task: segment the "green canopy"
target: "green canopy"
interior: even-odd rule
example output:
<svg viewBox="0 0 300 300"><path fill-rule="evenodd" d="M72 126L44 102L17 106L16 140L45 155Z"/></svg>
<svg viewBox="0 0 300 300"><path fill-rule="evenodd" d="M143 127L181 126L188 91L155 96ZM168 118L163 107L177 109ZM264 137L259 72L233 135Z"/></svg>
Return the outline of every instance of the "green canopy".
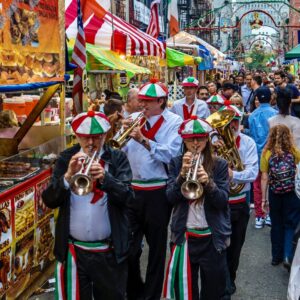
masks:
<svg viewBox="0 0 300 300"><path fill-rule="evenodd" d="M136 74L150 74L151 72L149 69L138 66L121 58L116 52L110 50L106 50L102 49L98 46L86 43L87 63L86 67L87 71L94 70L125 70L129 78L133 77ZM74 41L70 41L68 44L68 51L69 57L71 56L73 51Z"/></svg>
<svg viewBox="0 0 300 300"><path fill-rule="evenodd" d="M296 59L300 58L300 44L298 45L291 50L285 54L285 59Z"/></svg>
<svg viewBox="0 0 300 300"><path fill-rule="evenodd" d="M202 58L200 57L195 57L176 50L167 47L166 50L166 58L168 67L172 68L173 67L181 67L189 65L194 65L199 64L202 60Z"/></svg>

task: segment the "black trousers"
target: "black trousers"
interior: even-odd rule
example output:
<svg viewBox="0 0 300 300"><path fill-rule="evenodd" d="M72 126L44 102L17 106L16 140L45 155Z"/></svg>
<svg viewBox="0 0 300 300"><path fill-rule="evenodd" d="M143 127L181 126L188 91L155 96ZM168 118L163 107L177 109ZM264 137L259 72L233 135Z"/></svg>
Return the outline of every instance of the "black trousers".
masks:
<svg viewBox="0 0 300 300"><path fill-rule="evenodd" d="M233 283L236 278L236 273L239 265L239 261L242 247L244 243L246 234L247 227L250 215L248 203L244 202L245 203L234 204L230 205L231 219L231 225L232 229L231 240L230 246L227 249L227 261L229 272L230 279Z"/></svg>
<svg viewBox="0 0 300 300"><path fill-rule="evenodd" d="M189 237L188 242L188 249L191 267L192 283L192 300L220 300L224 294L226 286L226 251L218 252L215 248L212 241L212 236L199 238L193 237ZM178 280L178 271L176 271L175 288L176 299L179 299ZM199 271L200 269L201 288L201 292L199 293Z"/></svg>
<svg viewBox="0 0 300 300"><path fill-rule="evenodd" d="M129 259L127 291L127 296L128 300L143 299L160 299L161 295L164 276L164 272L166 253L167 230L170 216L171 209L167 201L166 194L166 188L150 191L135 191L135 198L131 204L130 202L129 217L134 234L134 241L129 255ZM142 281L140 269L140 257L142 253L142 243L144 235L149 248L148 260L145 283Z"/></svg>
<svg viewBox="0 0 300 300"><path fill-rule="evenodd" d="M125 299L127 275L127 261L118 264L113 251L101 253L95 253L80 249L75 247L77 262L77 268L79 283L80 300L121 300Z"/></svg>

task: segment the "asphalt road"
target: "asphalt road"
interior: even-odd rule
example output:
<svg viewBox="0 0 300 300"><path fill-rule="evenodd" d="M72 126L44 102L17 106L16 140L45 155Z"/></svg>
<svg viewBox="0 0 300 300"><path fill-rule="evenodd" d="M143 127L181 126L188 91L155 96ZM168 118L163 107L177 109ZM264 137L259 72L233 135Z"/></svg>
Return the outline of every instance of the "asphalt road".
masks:
<svg viewBox="0 0 300 300"><path fill-rule="evenodd" d="M237 290L231 300L286 300L287 288L289 276L288 272L280 265L275 267L271 265L270 231L270 227L265 227L262 229L254 229L254 217L252 216L249 222L245 245L244 246L242 252L239 269L236 282ZM54 299L54 293L48 293L31 297L30 300L50 300ZM147 260L147 246L145 245L144 253L142 257L142 270L145 271Z"/></svg>

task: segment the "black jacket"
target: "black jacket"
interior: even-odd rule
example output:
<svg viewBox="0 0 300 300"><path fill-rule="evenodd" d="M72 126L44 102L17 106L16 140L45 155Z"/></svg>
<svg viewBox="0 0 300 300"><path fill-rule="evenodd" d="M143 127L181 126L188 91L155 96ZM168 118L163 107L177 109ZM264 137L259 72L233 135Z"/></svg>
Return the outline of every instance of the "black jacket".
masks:
<svg viewBox="0 0 300 300"><path fill-rule="evenodd" d="M231 232L230 213L228 202L229 194L229 188L228 165L226 161L220 158L216 158L215 166L213 170L213 177L204 188L204 193L205 197L204 208L207 222L211 229L214 246L219 251L224 250L229 244ZM188 200L184 198L181 192L181 186L184 181L179 175L182 164L182 156L172 159L169 166L169 177L167 189L167 193L168 201L174 205L172 217L171 228L172 234L171 239L174 244L182 244L184 240L184 234L186 230L186 225L189 208Z"/></svg>
<svg viewBox="0 0 300 300"><path fill-rule="evenodd" d="M130 166L126 156L123 152L117 150L113 150L105 145L103 156L101 157L109 166L108 171L105 176L103 184L98 186L106 192L108 197L108 210L111 226L111 239L117 261L122 262L127 256L129 248L129 242L130 232L127 211L127 204L130 199L134 197L134 193L131 187L132 174ZM42 197L45 204L50 208L54 209L59 207L59 215L56 223L55 236L55 242L54 253L58 261L62 262L65 261L68 247L68 243L70 222L70 189L66 189L64 185L64 175L67 170L69 162L72 156L81 150L79 144L62 152L55 166L51 180L47 189L43 192Z"/></svg>

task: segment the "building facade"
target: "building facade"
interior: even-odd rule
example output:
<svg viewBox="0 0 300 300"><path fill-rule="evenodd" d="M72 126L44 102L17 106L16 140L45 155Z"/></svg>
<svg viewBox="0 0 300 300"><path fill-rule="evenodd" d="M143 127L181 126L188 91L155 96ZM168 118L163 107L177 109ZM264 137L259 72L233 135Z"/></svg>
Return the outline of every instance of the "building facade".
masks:
<svg viewBox="0 0 300 300"><path fill-rule="evenodd" d="M300 43L300 28L289 28L289 50L296 46ZM290 9L289 18L289 25L294 26L300 26L300 14L294 10L292 9ZM298 9L300 8L300 0L290 0L290 5Z"/></svg>

